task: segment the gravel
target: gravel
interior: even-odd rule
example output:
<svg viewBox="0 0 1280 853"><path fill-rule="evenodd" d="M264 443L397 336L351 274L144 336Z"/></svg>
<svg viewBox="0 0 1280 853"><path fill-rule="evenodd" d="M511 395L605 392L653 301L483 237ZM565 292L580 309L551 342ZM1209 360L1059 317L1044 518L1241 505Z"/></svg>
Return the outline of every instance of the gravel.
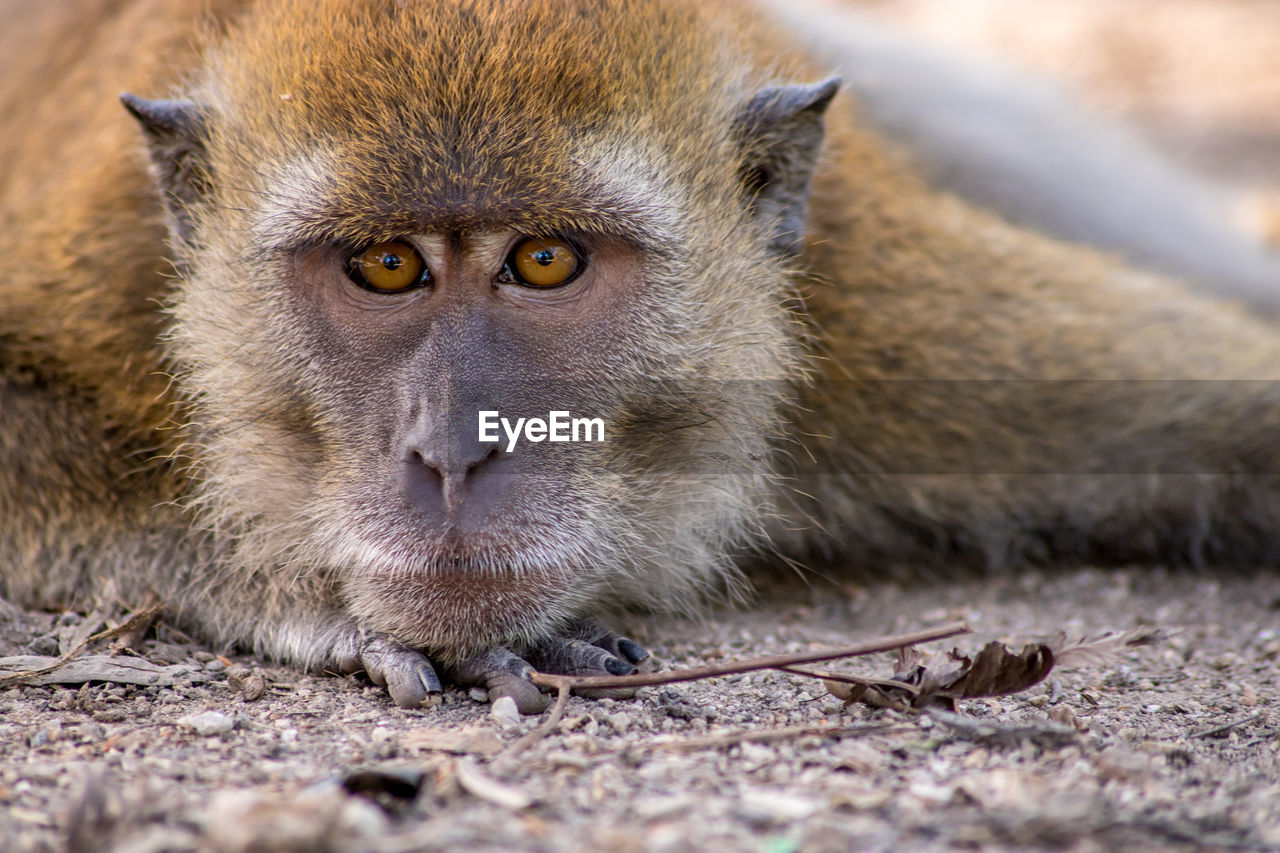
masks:
<svg viewBox="0 0 1280 853"><path fill-rule="evenodd" d="M1222 574L1082 569L932 583L769 589L753 608L716 612L700 623L637 619L625 627L672 667L846 643L963 617L977 633L925 648L936 662L951 645L971 652L991 638L1017 646L1063 629L1075 637L1151 624L1180 633L1090 668L1055 670L1047 681L1018 696L961 701L959 714L904 715L841 704L810 679L769 671L643 690L631 701L573 699L558 729L512 757L501 752L540 723L451 688L437 707L405 711L361 678L314 676L189 644L165 626L135 652L154 663L189 668L172 687L106 684L29 686L0 691L0 834L7 850L183 851L496 849L531 850L884 850L913 849L1078 850L1280 849L1280 577L1274 572ZM0 635L6 654L30 654L60 618L0 607ZM884 677L893 670L891 654L842 663L852 673ZM263 687L257 699L230 686L253 678ZM813 734L814 729L842 729L841 737Z"/></svg>

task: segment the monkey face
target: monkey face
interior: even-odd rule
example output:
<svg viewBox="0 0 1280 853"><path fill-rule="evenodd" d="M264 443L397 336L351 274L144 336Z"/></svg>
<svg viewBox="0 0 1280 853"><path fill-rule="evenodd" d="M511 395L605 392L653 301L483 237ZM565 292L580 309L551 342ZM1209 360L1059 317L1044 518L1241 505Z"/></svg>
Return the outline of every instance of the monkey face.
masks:
<svg viewBox="0 0 1280 853"><path fill-rule="evenodd" d="M235 50L212 48L205 74L188 103L126 101L146 126L167 196L183 278L174 301L171 352L190 399L200 502L212 524L235 530L235 561L270 572L283 565L328 584L362 623L447 659L496 644L534 639L605 598L676 602L729 576L725 551L766 511L775 428L799 356L789 271L825 107L835 85L762 89L747 70L725 75L722 38L696 3L619 5L619 16L564 17L572 0L493 5L477 27L476 4L404 4L325 0L319 10L289 2L263 3L230 37ZM480 412L495 412L512 422L563 412L603 424L603 442L526 441L510 448L479 440ZM645 15L665 16L704 87L673 78L661 59L668 46L647 42ZM343 44L357 55L315 53L314 44Z"/></svg>
<svg viewBox="0 0 1280 853"><path fill-rule="evenodd" d="M299 253L293 265L292 316L312 350L305 369L327 387L326 478L314 515L343 522L318 527L325 549L360 571L345 574L344 587L371 624L403 635L410 618L389 599L417 601L411 612L438 648L439 624L473 626L478 621L507 634L550 620L599 594L626 555L623 541L636 527L616 517L630 503L625 476L644 476L630 456L624 413L648 393L631 378L644 375L637 358L657 308L641 255L633 248L607 236L579 234L554 244L573 247L573 272L550 285L532 284L518 268L528 243L549 244L506 229L464 233L411 235L398 242L419 257L427 275L413 290L383 293L351 274L346 250L332 245ZM480 441L479 414L490 410L511 422L564 412L601 421L603 441Z"/></svg>

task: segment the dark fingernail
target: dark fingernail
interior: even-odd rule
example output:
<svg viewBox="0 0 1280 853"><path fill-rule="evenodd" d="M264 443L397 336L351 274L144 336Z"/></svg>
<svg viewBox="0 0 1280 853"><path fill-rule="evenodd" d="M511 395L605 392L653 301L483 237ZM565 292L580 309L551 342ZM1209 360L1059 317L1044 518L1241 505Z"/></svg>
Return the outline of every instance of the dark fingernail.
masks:
<svg viewBox="0 0 1280 853"><path fill-rule="evenodd" d="M429 693L440 693L443 691L442 684L438 675L433 668L427 667L421 667L418 672L419 678L425 690Z"/></svg>
<svg viewBox="0 0 1280 853"><path fill-rule="evenodd" d="M618 642L618 648L621 653L633 663L638 663L648 658L650 654L647 650L633 641L622 637Z"/></svg>
<svg viewBox="0 0 1280 853"><path fill-rule="evenodd" d="M605 660L604 667L611 675L620 676L633 674L636 671L634 666L620 659L614 657L610 657Z"/></svg>

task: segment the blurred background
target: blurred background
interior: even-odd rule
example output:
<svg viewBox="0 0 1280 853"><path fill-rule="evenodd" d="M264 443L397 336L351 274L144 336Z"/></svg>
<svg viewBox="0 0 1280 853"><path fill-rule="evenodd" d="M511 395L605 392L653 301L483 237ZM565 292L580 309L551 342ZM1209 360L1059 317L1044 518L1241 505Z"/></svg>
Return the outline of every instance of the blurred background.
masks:
<svg viewBox="0 0 1280 853"><path fill-rule="evenodd" d="M1237 195L1239 224L1280 246L1280 0L814 0L825 5L850 5L886 24L954 48L1029 70L1063 84L1098 112L1131 123L1173 159L1227 186Z"/></svg>

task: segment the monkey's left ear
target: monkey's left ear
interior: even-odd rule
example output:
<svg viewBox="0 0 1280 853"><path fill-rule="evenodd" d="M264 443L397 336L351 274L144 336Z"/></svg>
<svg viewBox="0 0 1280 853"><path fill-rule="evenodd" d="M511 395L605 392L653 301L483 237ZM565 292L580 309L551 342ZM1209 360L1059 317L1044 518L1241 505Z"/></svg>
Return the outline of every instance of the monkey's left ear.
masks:
<svg viewBox="0 0 1280 853"><path fill-rule="evenodd" d="M825 112L842 81L834 77L816 84L769 87L760 91L745 105L737 121L737 129L746 152L741 174L744 189L757 217L771 225L771 247L784 254L798 254L802 248L810 188L823 137Z"/></svg>
<svg viewBox="0 0 1280 853"><path fill-rule="evenodd" d="M191 209L207 193L210 178L205 145L205 124L202 112L194 102L186 100L146 100L125 92L121 97L122 103L141 125L145 135L154 169L160 185L174 235L185 242L190 242L193 230Z"/></svg>

